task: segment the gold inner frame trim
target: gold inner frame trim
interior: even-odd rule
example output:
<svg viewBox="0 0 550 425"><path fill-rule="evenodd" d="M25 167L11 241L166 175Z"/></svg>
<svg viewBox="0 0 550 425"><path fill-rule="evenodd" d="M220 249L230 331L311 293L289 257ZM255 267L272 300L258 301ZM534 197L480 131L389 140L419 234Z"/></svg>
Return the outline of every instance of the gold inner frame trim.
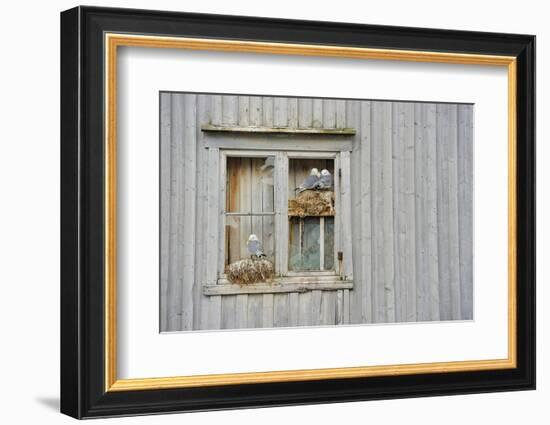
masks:
<svg viewBox="0 0 550 425"><path fill-rule="evenodd" d="M490 55L366 48L227 40L171 37L106 33L104 41L105 51L105 188L105 356L105 368L104 373L105 391L126 391L279 382L348 378L405 375L424 373L441 373L490 370L515 368L517 364L516 341L517 278L516 187L516 92L517 78L515 57ZM116 148L117 50L120 46L272 54L333 57L380 60L502 66L507 68L508 78L508 357L503 359L443 362L335 368L183 376L117 379L116 365L117 359L116 288L116 198Z"/></svg>

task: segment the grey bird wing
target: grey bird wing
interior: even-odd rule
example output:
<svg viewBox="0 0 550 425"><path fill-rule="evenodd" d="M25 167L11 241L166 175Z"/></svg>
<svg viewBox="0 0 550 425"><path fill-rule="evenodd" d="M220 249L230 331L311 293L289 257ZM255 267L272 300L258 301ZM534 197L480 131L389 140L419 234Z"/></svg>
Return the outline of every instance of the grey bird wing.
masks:
<svg viewBox="0 0 550 425"><path fill-rule="evenodd" d="M256 241L248 241L247 244L247 248L250 255L255 255L255 249Z"/></svg>
<svg viewBox="0 0 550 425"><path fill-rule="evenodd" d="M317 176L313 175L309 175L299 187L301 189L309 189L313 188L317 184L319 180Z"/></svg>
<svg viewBox="0 0 550 425"><path fill-rule="evenodd" d="M323 188L328 188L332 187L333 183L332 175L328 175L326 176L321 176L320 183L320 187Z"/></svg>
<svg viewBox="0 0 550 425"><path fill-rule="evenodd" d="M258 257L264 256L265 255L263 251L263 247L261 243L261 242L258 241L257 245L258 245L256 250L256 254L254 254Z"/></svg>
<svg viewBox="0 0 550 425"><path fill-rule="evenodd" d="M263 253L262 246L260 241L249 241L247 245L248 250L250 255L254 255L258 256Z"/></svg>

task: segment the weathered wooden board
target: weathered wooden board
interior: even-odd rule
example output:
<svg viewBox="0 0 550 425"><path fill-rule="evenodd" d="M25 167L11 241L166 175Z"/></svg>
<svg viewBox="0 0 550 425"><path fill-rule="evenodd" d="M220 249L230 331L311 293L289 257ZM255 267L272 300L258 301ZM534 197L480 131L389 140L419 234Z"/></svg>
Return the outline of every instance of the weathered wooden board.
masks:
<svg viewBox="0 0 550 425"><path fill-rule="evenodd" d="M263 308L262 310L263 314L262 327L270 328L274 326L274 295L271 293L264 293L263 298Z"/></svg>
<svg viewBox="0 0 550 425"><path fill-rule="evenodd" d="M170 242L170 238L171 210L170 206L171 186L171 128L172 124L171 117L171 94L167 93L162 93L160 97L161 107L161 120L160 124L161 128L160 142L161 146L160 151L162 167L160 169L160 202L163 207L160 211L160 230L161 234L160 253L160 329L164 331L169 329L168 323L169 305L169 297L174 286L169 277L169 269L171 257Z"/></svg>
<svg viewBox="0 0 550 425"><path fill-rule="evenodd" d="M236 321L235 326L237 328L247 328L247 324L248 302L248 295L246 294L236 295L236 299L235 312L236 316L235 321Z"/></svg>
<svg viewBox="0 0 550 425"><path fill-rule="evenodd" d="M239 126L247 128L250 124L250 98L247 96L238 96L238 118L237 122Z"/></svg>
<svg viewBox="0 0 550 425"><path fill-rule="evenodd" d="M350 303L350 290L343 290L343 324L347 324L351 323L351 313L352 307ZM368 323L370 322L365 322Z"/></svg>
<svg viewBox="0 0 550 425"><path fill-rule="evenodd" d="M349 138L319 138L304 134L281 134L276 136L272 135L270 139L266 134L250 133L245 136L229 132L223 135L212 132L202 132L206 135L205 142L207 147L236 150L276 150L317 152L351 151L353 147L353 141Z"/></svg>
<svg viewBox="0 0 550 425"><path fill-rule="evenodd" d="M347 114L346 105L346 101L340 99L335 101L336 103L336 117L335 128L346 128L346 119L347 117L346 112ZM355 130L353 127L351 129Z"/></svg>
<svg viewBox="0 0 550 425"><path fill-rule="evenodd" d="M290 322L290 306L289 293L283 294L274 294L274 321L273 323L275 327L288 327Z"/></svg>
<svg viewBox="0 0 550 425"><path fill-rule="evenodd" d="M313 116L313 103L312 99L298 99L298 126L301 128L312 128Z"/></svg>
<svg viewBox="0 0 550 425"><path fill-rule="evenodd" d="M289 321L288 326L293 327L298 326L299 322L299 293L295 292L289 294Z"/></svg>
<svg viewBox="0 0 550 425"><path fill-rule="evenodd" d="M238 104L238 96L222 96L222 125L233 125L237 124L238 120L239 107Z"/></svg>
<svg viewBox="0 0 550 425"><path fill-rule="evenodd" d="M249 99L249 125L254 126L260 126L262 122L262 98L257 96L251 96Z"/></svg>
<svg viewBox="0 0 550 425"><path fill-rule="evenodd" d="M201 123L210 121L210 96L206 95L197 95L196 134L197 141L196 146L197 161L196 166L197 175L196 176L196 220L195 245L195 280L193 288L193 328L195 329L201 326L201 320L202 310L204 303L202 291L202 285L199 278L201 276L206 276L206 263L204 259L206 256L206 233L199 230L206 228L207 222L206 214L202 213L207 209L208 196L207 183L207 168L201 165L208 163L208 150L204 148L204 139L203 134L200 130Z"/></svg>
<svg viewBox="0 0 550 425"><path fill-rule="evenodd" d="M221 329L232 329L236 328L236 295L230 295L228 296L223 296L221 306Z"/></svg>
<svg viewBox="0 0 550 425"><path fill-rule="evenodd" d="M247 312L247 328L261 328L263 325L263 294L256 295L248 295Z"/></svg>
<svg viewBox="0 0 550 425"><path fill-rule="evenodd" d="M266 167L262 173L261 188L261 193L258 197L261 201L261 212L275 212L274 203L274 173L275 157L269 157L265 163ZM265 253L268 258L273 260L275 255L275 237L274 233L275 229L275 215L271 216L262 216L261 222L262 228L263 245Z"/></svg>
<svg viewBox="0 0 550 425"><path fill-rule="evenodd" d="M332 99L323 99L323 126L326 128L336 128L336 101Z"/></svg>
<svg viewBox="0 0 550 425"><path fill-rule="evenodd" d="M263 119L262 124L265 127L273 127L274 123L274 114L273 116L274 109L273 111L274 105L273 98L269 97L264 97L262 100L263 109L263 113L262 115Z"/></svg>
<svg viewBox="0 0 550 425"><path fill-rule="evenodd" d="M337 291L336 296L336 303L335 320L335 324L340 325L340 324L344 324L344 300L343 291Z"/></svg>
<svg viewBox="0 0 550 425"><path fill-rule="evenodd" d="M276 244L276 250L275 273L283 277L288 269L288 247L287 242L289 238L289 230L287 225L288 219L287 213L288 207L288 199L287 195L288 191L288 170L289 164L287 154L283 152L277 154L275 161L274 179L275 189L274 193L275 227L278 231Z"/></svg>
<svg viewBox="0 0 550 425"><path fill-rule="evenodd" d="M196 95L190 95L183 98L177 97L178 101L183 101L183 138L182 142L183 146L183 212L180 244L182 248L182 268L181 275L182 287L181 329L188 330L193 330L193 313L194 305L193 290L195 279L195 270L196 208L196 143L186 143L187 140L193 140L196 136Z"/></svg>
<svg viewBox="0 0 550 425"><path fill-rule="evenodd" d="M294 127L287 126L275 127L251 126L243 123L248 121L243 120L238 126L220 125L205 124L201 127L202 131L209 132L234 133L249 133L272 134L280 134L315 135L338 136L351 136L356 133L355 129L346 127L326 128L313 128L315 127L301 128L297 128L297 121L293 120L288 123Z"/></svg>
<svg viewBox="0 0 550 425"><path fill-rule="evenodd" d="M461 320L473 320L473 107L469 105L458 105L458 147L457 151L458 165L458 206L459 228L459 252L460 262L459 266L460 274Z"/></svg>
<svg viewBox="0 0 550 425"><path fill-rule="evenodd" d="M210 122L214 125L222 125L222 96L217 95L210 96L211 101L211 105L210 109L211 111L211 115ZM175 93L171 96L177 96Z"/></svg>
<svg viewBox="0 0 550 425"><path fill-rule="evenodd" d="M311 292L311 313L312 317L311 324L315 326L321 325L323 324L322 309L322 291L315 290Z"/></svg>
<svg viewBox="0 0 550 425"><path fill-rule="evenodd" d="M323 126L323 100L317 98L312 100L312 123L313 127L317 127L318 128Z"/></svg>
<svg viewBox="0 0 550 425"><path fill-rule="evenodd" d="M169 264L168 269L168 279L169 285L168 289L167 302L168 312L165 331L172 331L179 330L181 326L180 317L183 285L182 284L181 270L182 262L177 260L181 255L180 233L182 218L184 212L183 201L181 197L183 181L183 145L182 140L183 132L182 123L183 111L182 98L178 99L174 96L171 96L171 151L170 160L171 176L170 203L168 208L170 209L170 221L168 237L171 256L168 260Z"/></svg>
<svg viewBox="0 0 550 425"><path fill-rule="evenodd" d="M337 298L336 296L337 292L331 291L323 291L321 299L321 324L326 326L331 325L336 325L336 320Z"/></svg>
<svg viewBox="0 0 550 425"><path fill-rule="evenodd" d="M207 321L206 329L221 329L221 312L222 296L210 296L209 299L209 303Z"/></svg>
<svg viewBox="0 0 550 425"><path fill-rule="evenodd" d="M297 129L298 127L298 99L296 98L288 98L288 114L287 118L288 120L287 124L289 128L293 129Z"/></svg>
<svg viewBox="0 0 550 425"><path fill-rule="evenodd" d="M334 280L334 277L325 282L319 278L300 278L305 282L299 282L294 279L289 278L286 282L284 278L280 283L261 283L244 285L225 283L213 285L207 285L203 286L203 291L205 295L224 295L247 294L263 294L268 293L272 294L281 293L302 293L313 290L320 291L334 291L342 289L353 289L353 281Z"/></svg>
<svg viewBox="0 0 550 425"><path fill-rule="evenodd" d="M210 148L208 154L208 170L211 170L208 175L207 184L207 194L208 192L207 210L203 212L207 215L207 223L206 230L207 234L206 245L206 281L210 284L216 284L218 273L218 267L219 243L223 242L219 240L220 232L220 216L219 211L220 201L219 197L220 191L219 171L220 153L218 149L214 148ZM201 314L201 328L212 329L218 329L221 322L221 296L211 297L208 303L203 303L203 308Z"/></svg>
<svg viewBox="0 0 550 425"><path fill-rule="evenodd" d="M461 309L460 305L459 244L458 201L458 171L457 148L457 105L439 104L437 108L437 170L438 192L438 231L440 303L440 320L460 319Z"/></svg>
<svg viewBox="0 0 550 425"><path fill-rule="evenodd" d="M352 203L351 199L352 195L351 190L351 162L349 152L342 152L340 156L341 181L340 182L340 211L336 212L341 216L338 222L340 225L340 245L343 253L352 253ZM346 279L353 280L353 268L351 255L344 255L343 260L343 269L341 273Z"/></svg>
<svg viewBox="0 0 550 425"><path fill-rule="evenodd" d="M373 304L374 322L395 322L395 314L394 235L393 211L392 140L392 104L388 102L372 102L372 139L371 154L373 158L371 163L372 173L371 179L372 191L372 227L374 231L372 237L372 248Z"/></svg>
<svg viewBox="0 0 550 425"><path fill-rule="evenodd" d="M371 128L371 102L363 101L357 106L360 124L360 138L357 142L359 149L352 154L358 159L352 164L352 175L356 175L354 187L359 188L355 193L355 201L353 205L354 219L353 223L360 226L361 232L355 232L354 247L361 246L361 249L354 249L354 269L360 272L358 277L363 284L358 286L358 291L354 293L354 306L351 311L353 323L370 323L374 321L373 310L372 257L372 200L371 171L372 167L371 156L372 143Z"/></svg>
<svg viewBox="0 0 550 425"><path fill-rule="evenodd" d="M313 324L312 309L312 292L307 292L299 294L299 301L298 322L299 326L309 326Z"/></svg>
<svg viewBox="0 0 550 425"><path fill-rule="evenodd" d="M417 321L439 320L439 291L438 248L437 199L436 128L436 104L416 104L415 109L415 189L417 200L415 205L416 265L417 300Z"/></svg>
<svg viewBox="0 0 550 425"><path fill-rule="evenodd" d="M394 258L395 284L395 298L401 302L396 302L396 318L397 322L416 321L416 258L415 245L416 241L415 230L415 203L416 199L415 184L415 155L414 103L392 103L393 137L392 141L393 201Z"/></svg>

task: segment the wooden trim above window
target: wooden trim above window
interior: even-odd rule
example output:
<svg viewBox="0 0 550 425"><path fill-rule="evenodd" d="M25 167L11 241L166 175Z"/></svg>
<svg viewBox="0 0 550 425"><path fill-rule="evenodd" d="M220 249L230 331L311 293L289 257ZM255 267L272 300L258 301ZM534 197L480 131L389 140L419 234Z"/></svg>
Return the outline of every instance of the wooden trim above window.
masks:
<svg viewBox="0 0 550 425"><path fill-rule="evenodd" d="M209 124L203 124L200 129L205 132L253 133L274 134L309 134L335 136L352 136L356 134L356 130L353 128L302 128L280 127L248 126L232 126L222 125L224 126Z"/></svg>
<svg viewBox="0 0 550 425"><path fill-rule="evenodd" d="M240 155L251 156L250 152L254 152L254 156L265 156L272 152L279 152L283 151L288 153L290 157L301 153L305 156L314 157L324 154L334 154L340 152L353 151L353 137L334 137L328 138L324 136L312 134L287 133L271 134L269 139L266 134L258 133L206 132L203 144L204 148L215 148L221 151L231 151L235 157Z"/></svg>

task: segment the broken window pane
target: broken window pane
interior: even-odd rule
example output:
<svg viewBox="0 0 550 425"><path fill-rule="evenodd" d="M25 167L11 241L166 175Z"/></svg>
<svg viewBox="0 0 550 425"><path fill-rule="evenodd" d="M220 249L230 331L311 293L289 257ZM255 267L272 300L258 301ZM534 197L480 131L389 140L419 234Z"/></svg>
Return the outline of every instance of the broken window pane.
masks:
<svg viewBox="0 0 550 425"><path fill-rule="evenodd" d="M333 179L334 163L333 159L289 159L289 259L288 266L290 271L313 271L334 270L334 183Z"/></svg>
<svg viewBox="0 0 550 425"><path fill-rule="evenodd" d="M334 270L334 217L291 217L289 221L290 226L289 241L289 270L294 271L311 271ZM320 232L322 228L325 232Z"/></svg>

